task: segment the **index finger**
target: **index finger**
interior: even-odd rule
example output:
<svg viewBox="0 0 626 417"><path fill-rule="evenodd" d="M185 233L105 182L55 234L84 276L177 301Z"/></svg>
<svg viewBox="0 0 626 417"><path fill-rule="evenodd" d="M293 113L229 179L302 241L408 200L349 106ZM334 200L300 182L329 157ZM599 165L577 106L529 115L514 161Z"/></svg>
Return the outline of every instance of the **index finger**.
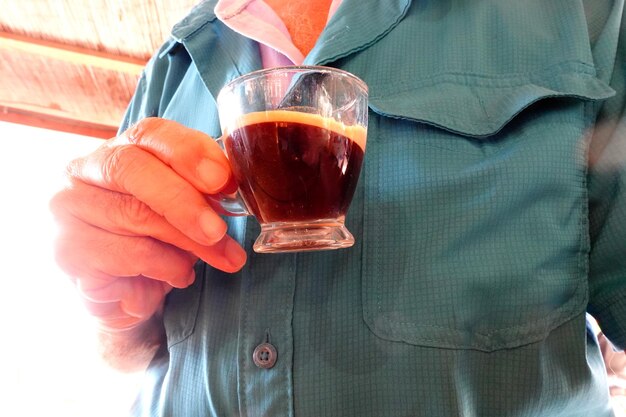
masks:
<svg viewBox="0 0 626 417"><path fill-rule="evenodd" d="M160 118L146 118L130 128L113 141L117 144L133 144L150 153L169 166L198 190L208 194L214 194L221 191L229 182L232 176L229 163L224 153L218 144L208 135L200 131L186 127L176 122Z"/></svg>
<svg viewBox="0 0 626 417"><path fill-rule="evenodd" d="M116 145L111 141L85 157L72 161L68 167L69 177L109 190L134 196L164 218L176 228L194 240L205 245L211 245L222 239L228 227L223 220L211 207L202 193L157 157L135 145Z"/></svg>

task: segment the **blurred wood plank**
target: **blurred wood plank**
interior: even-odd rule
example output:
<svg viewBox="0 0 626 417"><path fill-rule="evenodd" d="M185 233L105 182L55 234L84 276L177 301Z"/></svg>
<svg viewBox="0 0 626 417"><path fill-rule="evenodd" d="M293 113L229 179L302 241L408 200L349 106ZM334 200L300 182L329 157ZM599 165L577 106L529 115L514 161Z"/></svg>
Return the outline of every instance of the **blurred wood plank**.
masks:
<svg viewBox="0 0 626 417"><path fill-rule="evenodd" d="M117 130L115 127L86 122L79 120L66 118L51 114L46 114L41 110L36 112L8 107L0 105L0 121L21 124L41 128L88 136L97 138L108 139L115 136Z"/></svg>
<svg viewBox="0 0 626 417"><path fill-rule="evenodd" d="M71 119L108 126L118 126L137 85L139 76L132 74L74 63L15 50L0 49L0 104L9 107Z"/></svg>
<svg viewBox="0 0 626 417"><path fill-rule="evenodd" d="M169 36L172 26L183 18L199 0L90 0L86 1L66 0L0 0L0 31L18 34L24 36L79 46L86 49L110 53L117 56L128 56L143 60L148 59L154 52Z"/></svg>
<svg viewBox="0 0 626 417"><path fill-rule="evenodd" d="M0 119L64 131L81 132L97 137L112 137L137 86L140 73L145 63L168 37L172 26L186 15L199 0L90 0L84 3L73 0L0 0L0 115Z"/></svg>
<svg viewBox="0 0 626 417"><path fill-rule="evenodd" d="M134 58L119 56L108 53L91 50L75 46L62 44L54 42L12 34L7 32L0 32L0 49L11 51L19 51L44 57L69 62L74 64L83 65L127 73L135 75L139 75L145 66L146 61Z"/></svg>

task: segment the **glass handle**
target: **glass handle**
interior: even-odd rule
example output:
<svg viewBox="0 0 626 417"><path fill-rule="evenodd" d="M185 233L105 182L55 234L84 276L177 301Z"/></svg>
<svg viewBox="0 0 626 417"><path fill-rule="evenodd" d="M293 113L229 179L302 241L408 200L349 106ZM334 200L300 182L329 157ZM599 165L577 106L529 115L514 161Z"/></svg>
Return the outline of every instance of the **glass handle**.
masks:
<svg viewBox="0 0 626 417"><path fill-rule="evenodd" d="M218 194L208 196L213 201L219 204L226 213L232 216L249 216L250 213L238 189L235 193L231 194L218 193ZM222 137L215 139L215 140L225 154L226 154L223 140Z"/></svg>

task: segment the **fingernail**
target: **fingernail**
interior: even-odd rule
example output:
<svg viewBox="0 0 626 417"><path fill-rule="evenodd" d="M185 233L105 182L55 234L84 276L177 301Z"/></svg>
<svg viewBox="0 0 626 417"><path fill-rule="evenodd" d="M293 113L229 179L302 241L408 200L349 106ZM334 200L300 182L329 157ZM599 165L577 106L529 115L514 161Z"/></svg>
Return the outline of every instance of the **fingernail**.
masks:
<svg viewBox="0 0 626 417"><path fill-rule="evenodd" d="M223 238L226 233L227 229L227 225L216 213L209 209L208 209L200 214L199 219L200 227L204 234L208 240L207 244L213 244L217 242Z"/></svg>
<svg viewBox="0 0 626 417"><path fill-rule="evenodd" d="M247 259L247 255L245 251L236 241L232 240L227 240L224 250L224 254L229 263L233 266L234 270L232 271L234 272L242 268L245 263Z"/></svg>
<svg viewBox="0 0 626 417"><path fill-rule="evenodd" d="M199 177L207 188L207 191L212 192L217 192L223 188L230 179L230 171L221 164L205 157L196 168Z"/></svg>

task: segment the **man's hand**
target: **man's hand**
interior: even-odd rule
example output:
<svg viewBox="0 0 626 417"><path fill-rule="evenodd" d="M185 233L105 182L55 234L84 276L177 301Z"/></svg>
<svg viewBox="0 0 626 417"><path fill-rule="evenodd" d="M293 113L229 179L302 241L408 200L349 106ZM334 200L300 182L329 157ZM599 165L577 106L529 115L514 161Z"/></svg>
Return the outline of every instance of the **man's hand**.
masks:
<svg viewBox="0 0 626 417"><path fill-rule="evenodd" d="M52 199L51 208L60 227L60 233L56 242L56 258L58 263L75 281L88 309L108 331L121 331L133 328L153 316L162 307L165 296L172 287L185 288L195 280L193 265L200 258L216 268L233 273L244 265L247 256L239 244L226 234L227 225L211 207L205 196L234 188L228 161L217 144L203 133L164 119L150 118L142 121L118 137L108 141L90 155L72 161L68 167L69 185Z"/></svg>

